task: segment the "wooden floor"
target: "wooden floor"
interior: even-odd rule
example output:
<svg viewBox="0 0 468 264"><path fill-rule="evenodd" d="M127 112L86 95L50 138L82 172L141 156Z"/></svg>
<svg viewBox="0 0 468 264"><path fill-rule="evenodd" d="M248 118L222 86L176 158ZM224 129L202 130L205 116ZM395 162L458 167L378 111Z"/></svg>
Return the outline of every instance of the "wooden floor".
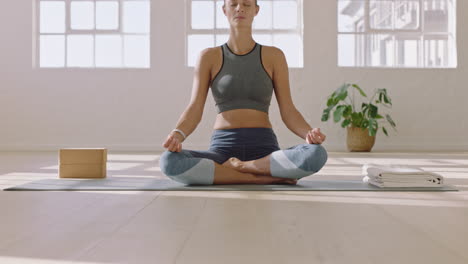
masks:
<svg viewBox="0 0 468 264"><path fill-rule="evenodd" d="M447 182L459 188L460 192L320 192L308 191L240 192L236 191L176 192L109 192L24 192L0 191L0 263L199 263L206 264L253 263L257 264L294 263L380 263L448 263L468 263L468 153L330 153L328 163L318 174L307 177L334 179L362 179L361 166L366 163L414 165L444 175ZM0 152L0 189L42 178L57 178L57 152ZM158 167L159 153L108 153L108 177L164 177Z"/></svg>

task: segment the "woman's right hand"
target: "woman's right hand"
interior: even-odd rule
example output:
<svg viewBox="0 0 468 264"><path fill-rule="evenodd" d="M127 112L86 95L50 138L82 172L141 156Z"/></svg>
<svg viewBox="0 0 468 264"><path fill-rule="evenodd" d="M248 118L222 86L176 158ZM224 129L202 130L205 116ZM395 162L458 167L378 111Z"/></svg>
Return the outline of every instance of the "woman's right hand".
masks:
<svg viewBox="0 0 468 264"><path fill-rule="evenodd" d="M166 140L163 144L163 147L172 152L179 152L182 150L182 146L183 136L177 132L171 132L168 136Z"/></svg>

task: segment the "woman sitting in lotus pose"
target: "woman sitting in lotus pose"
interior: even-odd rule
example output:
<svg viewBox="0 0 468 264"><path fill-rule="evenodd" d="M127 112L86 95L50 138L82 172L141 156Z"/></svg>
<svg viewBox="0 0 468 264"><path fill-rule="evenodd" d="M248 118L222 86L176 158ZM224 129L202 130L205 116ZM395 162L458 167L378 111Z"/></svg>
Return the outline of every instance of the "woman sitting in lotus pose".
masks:
<svg viewBox="0 0 468 264"><path fill-rule="evenodd" d="M181 116L174 130L168 136L162 146L167 149L161 156L160 165L162 172L173 180L186 184L195 185L228 184L296 184L298 179L318 172L326 162L329 155L321 144L327 137L317 128L310 127L293 104L290 91L287 62L282 51L276 47L259 45L252 37L252 23L260 8L255 0L225 0L223 11L230 24L230 32L228 42L218 47L204 49L200 54L195 69L192 95L189 105ZM195 129L201 120L208 91L210 87L216 103L217 114L209 150L201 151L182 149L182 143ZM268 110L274 90L283 122L294 133L307 142L285 149L280 149L269 119Z"/></svg>

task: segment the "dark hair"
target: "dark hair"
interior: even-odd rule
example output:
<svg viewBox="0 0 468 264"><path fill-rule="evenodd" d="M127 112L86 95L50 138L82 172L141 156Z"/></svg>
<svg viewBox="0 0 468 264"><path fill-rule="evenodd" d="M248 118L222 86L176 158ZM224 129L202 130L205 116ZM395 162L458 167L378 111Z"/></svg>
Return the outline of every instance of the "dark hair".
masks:
<svg viewBox="0 0 468 264"><path fill-rule="evenodd" d="M255 5L258 6L257 0L255 0ZM226 1L227 0L224 0L224 5Z"/></svg>

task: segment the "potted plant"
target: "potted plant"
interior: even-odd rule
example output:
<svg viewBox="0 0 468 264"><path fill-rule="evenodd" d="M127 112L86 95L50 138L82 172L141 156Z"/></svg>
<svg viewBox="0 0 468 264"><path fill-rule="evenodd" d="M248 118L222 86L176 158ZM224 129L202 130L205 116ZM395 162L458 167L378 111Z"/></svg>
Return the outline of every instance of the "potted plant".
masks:
<svg viewBox="0 0 468 264"><path fill-rule="evenodd" d="M378 113L378 104L391 109L392 103L385 88L380 89L376 89L374 94L368 103L361 103L361 109L356 109L355 105L354 90L358 90L361 97L367 97L363 90L356 84L345 83L330 95L327 100L327 108L323 112L321 120L324 122L328 120L331 112L334 108L333 119L335 123L341 122L341 127L347 127L347 145L348 151L359 151L370 152L375 142L375 137L379 127L379 121L386 121L395 129L396 125L391 116L385 113L385 118ZM351 86L352 92L352 97L348 97L348 90ZM387 129L382 125L382 129L385 135L388 136ZM379 98L373 101L376 96Z"/></svg>

